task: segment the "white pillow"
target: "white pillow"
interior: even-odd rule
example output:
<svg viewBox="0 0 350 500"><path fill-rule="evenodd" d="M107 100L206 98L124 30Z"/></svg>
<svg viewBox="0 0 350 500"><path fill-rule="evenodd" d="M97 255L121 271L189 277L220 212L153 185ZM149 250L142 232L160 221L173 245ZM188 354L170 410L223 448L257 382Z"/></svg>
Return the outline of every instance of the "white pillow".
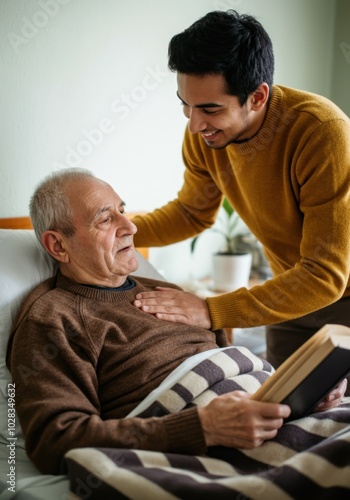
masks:
<svg viewBox="0 0 350 500"><path fill-rule="evenodd" d="M7 395L8 385L11 381L11 376L6 366L5 360L7 343L13 320L16 316L20 306L25 297L37 284L51 276L54 272L54 263L46 253L37 240L32 230L0 230L0 277L1 281L0 292L0 387L1 391L0 398L0 441L6 443L9 437L7 423ZM24 447L23 437L17 419L16 424L16 434L17 440L16 445Z"/></svg>
<svg viewBox="0 0 350 500"><path fill-rule="evenodd" d="M25 297L36 285L53 275L56 269L56 265L42 247L36 238L33 230L0 230L0 351L0 443L8 444L7 409L7 397L8 385L11 381L11 376L6 366L5 358L8 339L12 324ZM164 279L144 257L138 254L140 266L134 274L162 280ZM24 443L18 420L16 424L16 434L17 440L16 445L24 447Z"/></svg>

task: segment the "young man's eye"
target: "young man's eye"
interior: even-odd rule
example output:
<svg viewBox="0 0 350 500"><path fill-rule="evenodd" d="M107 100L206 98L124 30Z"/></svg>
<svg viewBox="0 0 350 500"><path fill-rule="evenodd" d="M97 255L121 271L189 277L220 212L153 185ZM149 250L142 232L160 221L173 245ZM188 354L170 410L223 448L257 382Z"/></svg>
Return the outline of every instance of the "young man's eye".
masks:
<svg viewBox="0 0 350 500"><path fill-rule="evenodd" d="M218 113L218 110L210 110L203 108L203 111L205 114L209 114L210 115Z"/></svg>

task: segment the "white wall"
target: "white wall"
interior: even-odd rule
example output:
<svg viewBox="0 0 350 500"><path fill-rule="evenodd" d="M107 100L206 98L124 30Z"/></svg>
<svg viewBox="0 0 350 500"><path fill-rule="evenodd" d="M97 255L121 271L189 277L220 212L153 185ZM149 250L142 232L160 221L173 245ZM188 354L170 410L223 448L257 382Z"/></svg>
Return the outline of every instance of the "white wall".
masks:
<svg viewBox="0 0 350 500"><path fill-rule="evenodd" d="M334 47L332 90L331 96L335 103L340 107L350 116L350 101L349 97L350 79L350 4L349 0L337 0Z"/></svg>
<svg viewBox="0 0 350 500"><path fill-rule="evenodd" d="M27 215L30 196L37 182L46 174L65 165L87 167L112 184L126 202L128 210L151 210L176 196L182 181L181 141L185 124L177 98L175 76L167 70L167 46L172 35L186 28L195 20L211 10L232 8L255 15L266 27L274 43L276 56L276 82L330 95L335 0L135 0L130 2L114 0L0 0L0 61L1 65L0 120L1 159L0 164L0 217ZM174 256L174 248L152 251L152 258L165 272L169 279L184 278L190 264L187 244L175 246L178 262Z"/></svg>

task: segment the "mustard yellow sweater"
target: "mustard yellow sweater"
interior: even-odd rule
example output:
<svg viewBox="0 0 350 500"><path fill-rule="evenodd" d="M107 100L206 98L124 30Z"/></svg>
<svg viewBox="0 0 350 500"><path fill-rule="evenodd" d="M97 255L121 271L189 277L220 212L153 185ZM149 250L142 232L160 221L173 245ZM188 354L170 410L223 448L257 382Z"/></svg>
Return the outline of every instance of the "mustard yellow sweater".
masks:
<svg viewBox="0 0 350 500"><path fill-rule="evenodd" d="M349 295L350 243L350 119L328 99L313 94L275 85L264 123L257 135L245 143L231 144L221 151L208 148L199 134L192 135L186 130L183 147L183 156L185 164L184 184L175 200L147 215L132 219L139 228L134 240L138 246L158 246L172 243L191 237L213 224L224 194L263 246L274 276L262 285L248 290L244 288L215 297L207 298L213 328L232 327L246 327L270 324L301 316L328 305L345 295Z"/></svg>

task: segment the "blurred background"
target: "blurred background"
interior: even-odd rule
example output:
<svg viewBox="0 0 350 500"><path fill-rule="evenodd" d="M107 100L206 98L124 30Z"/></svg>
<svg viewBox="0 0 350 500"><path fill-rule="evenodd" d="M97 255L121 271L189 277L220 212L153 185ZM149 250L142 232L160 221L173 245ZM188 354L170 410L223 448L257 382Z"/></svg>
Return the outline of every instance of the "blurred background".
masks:
<svg viewBox="0 0 350 500"><path fill-rule="evenodd" d="M170 38L210 11L234 9L257 17L269 33L274 45L276 64L275 82L321 94L330 98L350 115L350 1L344 0L186 0L0 0L0 27L1 103L0 126L1 157L0 164L0 217L28 215L28 203L36 184L51 171L66 167L86 167L111 184L126 202L127 211L149 211L174 198L182 183L183 169L181 145L186 123L176 93L176 76L167 69L167 48ZM150 249L150 260L169 280L179 282L206 274L210 259L213 232L208 232L198 244L196 258L190 253L188 241L160 249Z"/></svg>

